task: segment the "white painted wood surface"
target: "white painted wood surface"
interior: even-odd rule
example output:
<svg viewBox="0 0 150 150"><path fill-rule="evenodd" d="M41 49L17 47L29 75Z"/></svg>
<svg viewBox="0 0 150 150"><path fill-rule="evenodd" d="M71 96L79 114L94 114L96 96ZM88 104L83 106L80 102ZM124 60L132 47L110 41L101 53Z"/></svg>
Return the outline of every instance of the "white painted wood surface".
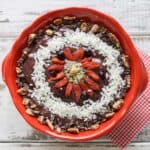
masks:
<svg viewBox="0 0 150 150"><path fill-rule="evenodd" d="M82 6L94 8L105 12L115 17L124 27L129 33L132 37L137 47L144 51L148 54L150 54L150 1L148 0L88 0L24 0L0 0L0 65L4 57L10 49L14 41L17 36L21 31L25 27L34 19L39 15L49 10L70 6ZM50 138L46 136L41 134L33 129L24 121L20 115L16 110L13 104L8 91L0 75L0 150L8 150L6 149L15 150L13 149L21 150L19 149L25 150L29 149L34 150L71 150L69 149L75 150L80 149L95 150L99 149L104 150L114 150L118 149L115 145L111 144L111 141L105 137L91 142L82 143L78 143L66 142ZM133 150L150 150L150 124L134 140L126 149Z"/></svg>

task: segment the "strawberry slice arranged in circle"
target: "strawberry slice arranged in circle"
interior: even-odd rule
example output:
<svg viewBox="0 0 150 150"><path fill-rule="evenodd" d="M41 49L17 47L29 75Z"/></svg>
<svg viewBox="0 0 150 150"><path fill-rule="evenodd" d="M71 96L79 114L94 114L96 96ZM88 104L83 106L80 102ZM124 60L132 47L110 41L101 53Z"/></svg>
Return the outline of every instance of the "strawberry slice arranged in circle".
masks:
<svg viewBox="0 0 150 150"><path fill-rule="evenodd" d="M68 83L66 87L65 94L66 97L68 97L72 94L71 93L73 87L73 84L72 83Z"/></svg>
<svg viewBox="0 0 150 150"><path fill-rule="evenodd" d="M86 53L83 48L79 48L76 50L66 47L63 51L64 59L61 60L58 56L58 55L53 57L51 60L52 63L53 64L48 67L48 71L55 71L56 73L56 75L51 74L51 75L48 80L49 83L53 83L54 81L54 87L56 88L60 88L64 87L64 94L66 98L70 97L70 96L74 96L75 102L78 103L80 102L82 92L92 98L93 98L97 91L100 91L100 85L98 84L101 79L99 75L95 72L101 67L101 64L97 62L92 61L93 59L92 55L88 57L87 57ZM84 77L79 77L82 75ZM77 67L76 65L77 62Z"/></svg>
<svg viewBox="0 0 150 150"><path fill-rule="evenodd" d="M65 86L68 82L68 80L65 76L65 78L57 82L56 81L55 87L58 88Z"/></svg>
<svg viewBox="0 0 150 150"><path fill-rule="evenodd" d="M81 48L79 48L79 49L72 53L73 57L73 60L78 60L82 58L83 58L84 54L84 50Z"/></svg>
<svg viewBox="0 0 150 150"><path fill-rule="evenodd" d="M69 60L73 60L73 56L71 52L71 49L69 48L65 48L64 50L64 54L67 59Z"/></svg>
<svg viewBox="0 0 150 150"><path fill-rule="evenodd" d="M73 90L75 97L76 102L79 102L80 100L81 93L81 89L79 85L77 84L73 84Z"/></svg>

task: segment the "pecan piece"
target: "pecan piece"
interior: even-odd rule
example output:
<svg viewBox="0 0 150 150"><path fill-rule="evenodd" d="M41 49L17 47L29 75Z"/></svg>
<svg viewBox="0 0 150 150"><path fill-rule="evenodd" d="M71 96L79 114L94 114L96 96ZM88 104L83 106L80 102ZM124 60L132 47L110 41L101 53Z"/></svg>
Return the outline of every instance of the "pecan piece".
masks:
<svg viewBox="0 0 150 150"><path fill-rule="evenodd" d="M79 129L77 128L68 128L67 131L71 133L75 134L79 133Z"/></svg>
<svg viewBox="0 0 150 150"><path fill-rule="evenodd" d="M23 95L27 95L28 91L27 88L23 87L17 90L17 92L18 94Z"/></svg>
<svg viewBox="0 0 150 150"><path fill-rule="evenodd" d="M62 133L61 128L57 127L56 130L57 133L61 133L61 131Z"/></svg>
<svg viewBox="0 0 150 150"><path fill-rule="evenodd" d="M66 20L71 21L76 19L76 17L74 16L64 16L64 20Z"/></svg>
<svg viewBox="0 0 150 150"><path fill-rule="evenodd" d="M23 103L22 101L23 105L29 105L31 101L31 99L27 98L23 98Z"/></svg>
<svg viewBox="0 0 150 150"><path fill-rule="evenodd" d="M18 74L22 73L22 72L21 68L17 67L16 68L16 73Z"/></svg>
<svg viewBox="0 0 150 150"><path fill-rule="evenodd" d="M60 18L55 19L53 22L55 25L61 25L62 23L62 19Z"/></svg>
<svg viewBox="0 0 150 150"><path fill-rule="evenodd" d="M32 109L36 108L38 106L35 104L31 104L30 107Z"/></svg>
<svg viewBox="0 0 150 150"><path fill-rule="evenodd" d="M37 35L33 33L29 35L28 40L28 44L30 45L37 37Z"/></svg>
<svg viewBox="0 0 150 150"><path fill-rule="evenodd" d="M93 125L90 127L90 129L95 130L99 128L99 124L98 123Z"/></svg>
<svg viewBox="0 0 150 150"><path fill-rule="evenodd" d="M105 113L105 117L108 119L112 117L115 113L116 112L111 112L106 114Z"/></svg>
<svg viewBox="0 0 150 150"><path fill-rule="evenodd" d="M44 116L40 116L39 115L38 120L41 124L45 124L45 117Z"/></svg>
<svg viewBox="0 0 150 150"><path fill-rule="evenodd" d="M94 24L91 29L92 34L93 33L97 33L99 30L99 25L98 24Z"/></svg>
<svg viewBox="0 0 150 150"><path fill-rule="evenodd" d="M28 108L29 109L25 109L27 110L25 111L28 115L35 116L35 115L32 109Z"/></svg>
<svg viewBox="0 0 150 150"><path fill-rule="evenodd" d="M113 44L115 44L115 45L118 49L120 47L120 43L117 37L112 33L108 33L108 36Z"/></svg>
<svg viewBox="0 0 150 150"><path fill-rule="evenodd" d="M46 122L48 126L51 130L54 130L54 127L52 123L49 119L46 119Z"/></svg>
<svg viewBox="0 0 150 150"><path fill-rule="evenodd" d="M88 24L85 22L83 22L80 26L81 31L86 32L87 32L88 28Z"/></svg>
<svg viewBox="0 0 150 150"><path fill-rule="evenodd" d="M117 101L112 105L113 109L117 110L120 109L120 108L122 105L124 101L122 100L124 99L121 99Z"/></svg>
<svg viewBox="0 0 150 150"><path fill-rule="evenodd" d="M128 75L126 76L127 88L129 88L131 86L131 82L130 75Z"/></svg>
<svg viewBox="0 0 150 150"><path fill-rule="evenodd" d="M45 32L48 36L52 36L54 33L54 31L50 29L47 29Z"/></svg>
<svg viewBox="0 0 150 150"><path fill-rule="evenodd" d="M122 55L121 59L122 59L123 64L126 68L130 68L130 67L128 59L128 55Z"/></svg>

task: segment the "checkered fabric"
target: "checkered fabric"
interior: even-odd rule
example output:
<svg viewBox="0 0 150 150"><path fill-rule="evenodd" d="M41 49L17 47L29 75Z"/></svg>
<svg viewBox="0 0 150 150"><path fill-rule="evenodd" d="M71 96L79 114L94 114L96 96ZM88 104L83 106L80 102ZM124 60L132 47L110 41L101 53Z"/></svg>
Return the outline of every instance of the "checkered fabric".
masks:
<svg viewBox="0 0 150 150"><path fill-rule="evenodd" d="M118 145L121 148L119 149L124 149L141 131L143 128L147 126L150 122L150 56L140 51L139 54L142 59L144 63L148 73L149 81L147 86L144 92L138 98L131 107L128 113L122 121L108 134L108 138L110 138L114 144Z"/></svg>

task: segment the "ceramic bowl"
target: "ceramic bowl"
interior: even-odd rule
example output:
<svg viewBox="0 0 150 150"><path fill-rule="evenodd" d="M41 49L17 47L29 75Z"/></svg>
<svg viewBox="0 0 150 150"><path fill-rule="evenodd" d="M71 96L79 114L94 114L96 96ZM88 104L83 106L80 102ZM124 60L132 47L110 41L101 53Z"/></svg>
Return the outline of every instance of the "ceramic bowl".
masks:
<svg viewBox="0 0 150 150"><path fill-rule="evenodd" d="M132 104L145 88L147 81L147 74L144 66L131 39L127 33L119 23L115 19L110 16L99 11L87 8L69 7L71 8L66 8L47 12L39 17L23 30L14 43L10 51L3 61L2 68L2 72L3 78L6 83L8 87L14 103L16 107L24 119L34 128L43 133L53 137L65 140L74 141L83 141L92 140L103 136L110 132L123 118L125 116ZM17 93L16 76L16 72L15 70L16 66L16 62L19 58L21 56L22 50L27 44L27 38L29 34L35 32L47 24L55 18L64 16L66 15L74 15L78 17L84 17L90 21L102 24L108 28L112 32L117 36L120 41L121 45L125 51L126 54L128 54L131 62L131 87L129 91L125 97L124 103L121 109L109 120L101 124L97 130L80 132L79 134L71 134L67 132L60 134L56 132L51 130L45 125L39 123L36 118L30 116L25 113L25 108L22 103L22 98Z"/></svg>

